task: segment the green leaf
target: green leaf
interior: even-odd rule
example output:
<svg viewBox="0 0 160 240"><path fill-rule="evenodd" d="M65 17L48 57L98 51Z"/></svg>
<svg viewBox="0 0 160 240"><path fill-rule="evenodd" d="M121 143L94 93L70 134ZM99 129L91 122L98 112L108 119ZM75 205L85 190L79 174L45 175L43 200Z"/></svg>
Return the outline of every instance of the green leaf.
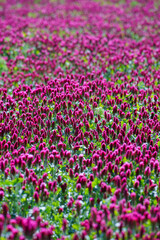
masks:
<svg viewBox="0 0 160 240"><path fill-rule="evenodd" d="M132 1L131 4L132 7L134 7L140 4L136 1Z"/></svg>
<svg viewBox="0 0 160 240"><path fill-rule="evenodd" d="M36 18L37 16L37 14L33 12L29 12L31 13L28 13L28 17L32 18Z"/></svg>
<svg viewBox="0 0 160 240"><path fill-rule="evenodd" d="M74 229L78 231L79 229L79 224L75 223L72 225L73 229Z"/></svg>
<svg viewBox="0 0 160 240"><path fill-rule="evenodd" d="M143 125L142 121L139 125L139 129L141 130L143 126Z"/></svg>
<svg viewBox="0 0 160 240"><path fill-rule="evenodd" d="M101 180L97 178L96 177L92 183L92 186L93 188L98 185L99 185L100 181Z"/></svg>
<svg viewBox="0 0 160 240"><path fill-rule="evenodd" d="M11 38L9 37L5 37L5 39L3 39L7 42L10 42Z"/></svg>
<svg viewBox="0 0 160 240"><path fill-rule="evenodd" d="M3 71L4 72L8 71L8 66L7 68L6 62L1 56L0 59L0 75Z"/></svg>
<svg viewBox="0 0 160 240"><path fill-rule="evenodd" d="M2 182L1 180L0 185L1 186L13 186L17 184L18 183L22 183L23 182L23 178L16 178L13 180L6 179L6 180Z"/></svg>
<svg viewBox="0 0 160 240"><path fill-rule="evenodd" d="M140 88L138 89L145 89L145 83L141 81L136 85Z"/></svg>

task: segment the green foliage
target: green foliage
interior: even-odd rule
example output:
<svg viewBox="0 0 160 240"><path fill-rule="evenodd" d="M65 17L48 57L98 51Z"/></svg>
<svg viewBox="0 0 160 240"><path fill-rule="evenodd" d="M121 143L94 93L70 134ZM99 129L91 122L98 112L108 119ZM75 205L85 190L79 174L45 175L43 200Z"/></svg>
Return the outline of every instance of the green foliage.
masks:
<svg viewBox="0 0 160 240"><path fill-rule="evenodd" d="M3 72L7 72L8 70L7 64L5 60L3 59L5 58L0 57L0 74Z"/></svg>

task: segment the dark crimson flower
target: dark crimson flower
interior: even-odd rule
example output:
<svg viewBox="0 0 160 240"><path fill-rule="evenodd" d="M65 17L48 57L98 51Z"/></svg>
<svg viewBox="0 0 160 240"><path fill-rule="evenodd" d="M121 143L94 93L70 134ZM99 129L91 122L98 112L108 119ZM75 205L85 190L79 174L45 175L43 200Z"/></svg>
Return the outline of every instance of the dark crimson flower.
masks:
<svg viewBox="0 0 160 240"><path fill-rule="evenodd" d="M79 182L76 186L77 191L80 191L81 187L81 184Z"/></svg>
<svg viewBox="0 0 160 240"><path fill-rule="evenodd" d="M64 217L62 223L62 228L63 232L65 232L67 227L68 222Z"/></svg>
<svg viewBox="0 0 160 240"><path fill-rule="evenodd" d="M4 196L4 191L0 190L0 200L1 202Z"/></svg>
<svg viewBox="0 0 160 240"><path fill-rule="evenodd" d="M65 183L61 185L62 192L64 193L66 191L67 187L67 183Z"/></svg>
<svg viewBox="0 0 160 240"><path fill-rule="evenodd" d="M26 237L32 237L35 231L36 231L37 225L36 221L34 221L29 218L27 219L23 219L22 225L24 234Z"/></svg>
<svg viewBox="0 0 160 240"><path fill-rule="evenodd" d="M0 237L2 235L3 227L3 223L1 221L0 223Z"/></svg>
<svg viewBox="0 0 160 240"><path fill-rule="evenodd" d="M7 214L9 210L8 205L5 203L3 203L2 206L2 212L5 218L7 217Z"/></svg>
<svg viewBox="0 0 160 240"><path fill-rule="evenodd" d="M95 206L94 205L94 198L90 198L89 200L90 200L91 207Z"/></svg>
<svg viewBox="0 0 160 240"><path fill-rule="evenodd" d="M75 203L75 205L78 215L80 214L81 206L81 202L78 200L76 200Z"/></svg>
<svg viewBox="0 0 160 240"><path fill-rule="evenodd" d="M139 181L137 179L134 184L134 188L137 189L139 186Z"/></svg>
<svg viewBox="0 0 160 240"><path fill-rule="evenodd" d="M40 212L38 207L34 207L33 209L33 213L32 213L35 219L37 219L37 217L38 217Z"/></svg>
<svg viewBox="0 0 160 240"><path fill-rule="evenodd" d="M110 228L109 228L106 233L106 239L109 240L111 239L113 232L114 231Z"/></svg>
<svg viewBox="0 0 160 240"><path fill-rule="evenodd" d="M37 191L35 191L33 197L34 197L36 202L38 203L39 199L39 195Z"/></svg>
<svg viewBox="0 0 160 240"><path fill-rule="evenodd" d="M73 240L79 240L79 238L77 234L75 233L73 237Z"/></svg>

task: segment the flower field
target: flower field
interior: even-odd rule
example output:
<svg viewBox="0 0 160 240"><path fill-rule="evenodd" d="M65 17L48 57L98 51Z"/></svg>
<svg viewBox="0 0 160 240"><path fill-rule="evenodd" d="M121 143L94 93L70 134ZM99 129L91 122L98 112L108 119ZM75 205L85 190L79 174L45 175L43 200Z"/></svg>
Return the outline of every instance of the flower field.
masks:
<svg viewBox="0 0 160 240"><path fill-rule="evenodd" d="M1 0L0 5L0 240L7 240L113 240L160 240L160 0L78 0Z"/></svg>

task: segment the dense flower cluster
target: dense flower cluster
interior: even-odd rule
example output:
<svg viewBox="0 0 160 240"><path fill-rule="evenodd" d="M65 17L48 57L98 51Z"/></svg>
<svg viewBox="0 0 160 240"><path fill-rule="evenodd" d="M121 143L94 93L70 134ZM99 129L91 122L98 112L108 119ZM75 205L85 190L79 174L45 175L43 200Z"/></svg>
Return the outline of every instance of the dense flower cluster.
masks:
<svg viewBox="0 0 160 240"><path fill-rule="evenodd" d="M101 0L97 1L51 0L20 1L7 0L0 2L0 81L0 201L1 205L0 216L0 239L5 240L25 240L29 239L38 240L63 239L84 240L92 239L117 240L156 240L160 239L160 106L160 6L157 1L131 0L121 1L115 0L109 1Z"/></svg>

